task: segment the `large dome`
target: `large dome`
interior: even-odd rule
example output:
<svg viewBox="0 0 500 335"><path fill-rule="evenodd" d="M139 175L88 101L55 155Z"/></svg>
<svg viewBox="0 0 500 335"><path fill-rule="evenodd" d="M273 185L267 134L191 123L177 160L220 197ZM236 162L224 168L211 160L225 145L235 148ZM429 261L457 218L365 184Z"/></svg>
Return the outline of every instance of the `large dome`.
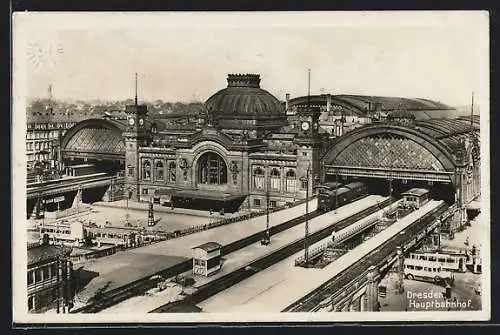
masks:
<svg viewBox="0 0 500 335"><path fill-rule="evenodd" d="M278 99L268 92L260 88L260 75L256 74L229 74L227 79L228 83L228 87L219 91L210 97L205 103L207 108L217 116L253 115L266 116L281 116L285 114L284 105Z"/></svg>

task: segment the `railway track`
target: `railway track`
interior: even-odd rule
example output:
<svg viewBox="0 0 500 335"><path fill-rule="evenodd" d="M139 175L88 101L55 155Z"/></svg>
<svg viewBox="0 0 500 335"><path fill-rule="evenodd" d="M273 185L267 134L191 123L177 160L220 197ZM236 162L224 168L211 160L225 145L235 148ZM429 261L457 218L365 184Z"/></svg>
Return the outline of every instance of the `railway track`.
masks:
<svg viewBox="0 0 500 335"><path fill-rule="evenodd" d="M155 309L149 313L165 313L182 311L184 306L193 306L226 289L241 281L246 279L258 272L263 270L292 255L302 249L304 244L304 238L301 238L285 246L284 246L272 253L250 262L236 270L198 288L198 290L181 301L166 304ZM309 235L309 243L313 244L329 236L338 225L345 226L353 223L364 217L374 213L379 210L381 206L383 207L389 204L390 200L388 199L380 203L372 206L336 223L315 232ZM260 234L256 242L263 236Z"/></svg>
<svg viewBox="0 0 500 335"><path fill-rule="evenodd" d="M153 280L149 279L157 275L161 277L166 278L188 271L192 268L192 259L190 258L170 268L161 271L151 276L145 277L121 287L106 292L101 295L93 302L87 305L71 311L71 313L96 313L132 297L143 293L152 288L156 287L159 281L158 279ZM247 237L223 246L221 249L221 255L226 255L259 241L263 236L264 232L257 232ZM270 227L270 235L277 234L293 227L303 222L307 219L310 220L323 214L325 214L317 211L292 219L280 224Z"/></svg>
<svg viewBox="0 0 500 335"><path fill-rule="evenodd" d="M32 198L41 195L48 196L62 192L61 189L63 187L66 189L63 191L73 191L78 190L79 186L85 184L85 188L93 187L95 183L98 187L103 183L108 183L110 180L116 178L104 173L98 173L100 174L89 175L77 177L69 179L65 179L53 181L49 184L45 185L36 185L27 187L27 197Z"/></svg>
<svg viewBox="0 0 500 335"><path fill-rule="evenodd" d="M397 234L379 247L371 252L353 266L339 274L330 281L321 286L301 299L283 309L282 312L308 312L315 311L322 308L331 303L332 298L349 296L350 291L354 290L363 285L366 278L367 269L372 265L377 266L384 262L389 254L396 252L396 247L409 242L415 236L429 225L435 218L445 212L448 206L443 205L421 217L416 223L405 229L405 234ZM326 303L322 302L329 301Z"/></svg>

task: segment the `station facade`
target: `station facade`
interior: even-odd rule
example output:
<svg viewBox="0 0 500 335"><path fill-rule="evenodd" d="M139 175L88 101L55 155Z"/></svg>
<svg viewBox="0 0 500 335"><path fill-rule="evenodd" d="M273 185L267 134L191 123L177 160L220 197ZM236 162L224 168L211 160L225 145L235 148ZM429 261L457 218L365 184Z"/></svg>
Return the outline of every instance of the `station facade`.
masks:
<svg viewBox="0 0 500 335"><path fill-rule="evenodd" d="M439 196L451 198L449 202L465 203L479 194L479 119L442 117L453 109L430 100L338 95L326 95L294 98L282 102L260 87L260 75L247 74L243 75L227 75L227 87L217 92L206 101L201 123L172 127L161 120L148 118L147 106L138 104L127 106L123 119L94 119L82 121L69 130L61 143L61 157L65 165L80 164L84 161L111 162L106 164L124 172L124 193L134 199L148 201L155 197L174 206L234 212L240 208L259 210L264 209L268 198L271 206L279 206L300 199L305 199L307 191L312 194L314 184L334 178L385 181L394 178L396 187L407 188L443 184L445 192L437 191Z"/></svg>
<svg viewBox="0 0 500 335"><path fill-rule="evenodd" d="M284 105L268 92L260 88L260 75L228 75L228 86L211 96L206 102L205 122L194 129L162 129L161 121L157 120L148 127L145 121L147 112L142 106L130 106L127 110L127 129L124 133L125 147L125 178L126 186L133 198L144 200L158 194L179 206L219 210L221 207L230 212L243 208L259 210L266 207L266 199L273 208L305 197L307 188L312 193L313 173L319 166L319 110L305 107L299 111L295 122L290 124L287 119Z"/></svg>

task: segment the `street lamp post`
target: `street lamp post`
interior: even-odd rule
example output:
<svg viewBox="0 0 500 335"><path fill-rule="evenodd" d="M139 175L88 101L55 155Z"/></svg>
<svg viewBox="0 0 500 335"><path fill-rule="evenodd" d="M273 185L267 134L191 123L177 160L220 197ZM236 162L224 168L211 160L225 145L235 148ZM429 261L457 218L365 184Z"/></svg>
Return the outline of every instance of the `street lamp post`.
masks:
<svg viewBox="0 0 500 335"><path fill-rule="evenodd" d="M338 202L338 169L335 169L335 205L334 214L337 214Z"/></svg>
<svg viewBox="0 0 500 335"><path fill-rule="evenodd" d="M389 205L388 210L386 215L387 219L390 219L390 214L392 203L392 181L393 179L392 166L391 166L389 174L388 182L389 188L388 192L389 200Z"/></svg>
<svg viewBox="0 0 500 335"><path fill-rule="evenodd" d="M306 216L305 227L304 248L304 263L305 267L307 267L309 263L308 240L309 230L309 183L310 167L308 167L306 173L306 178L302 177L301 181L305 182L306 188L306 213L305 218Z"/></svg>
<svg viewBox="0 0 500 335"><path fill-rule="evenodd" d="M127 191L126 198L126 213L125 217L126 225L127 227L129 224L129 201L130 193L131 191L129 186L126 190Z"/></svg>
<svg viewBox="0 0 500 335"><path fill-rule="evenodd" d="M270 243L270 238L269 219L269 201L270 203L269 194L269 181L267 181L266 184L266 228L264 236L262 240L261 241L261 245L269 245Z"/></svg>

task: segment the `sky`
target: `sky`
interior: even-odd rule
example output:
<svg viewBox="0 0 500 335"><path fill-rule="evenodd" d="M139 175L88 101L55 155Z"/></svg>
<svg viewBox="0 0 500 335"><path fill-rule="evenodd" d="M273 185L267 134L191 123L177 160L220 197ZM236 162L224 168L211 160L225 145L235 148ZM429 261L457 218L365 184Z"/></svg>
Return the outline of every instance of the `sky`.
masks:
<svg viewBox="0 0 500 335"><path fill-rule="evenodd" d="M471 94L488 94L488 17L483 12L359 13L304 13L239 13L154 13L77 14L33 13L15 17L13 26L14 56L14 71L19 71L18 84L28 97L47 97L49 84L55 99L118 100L134 97L134 72L138 73L138 92L140 100L186 101L195 100L204 101L226 85L227 73L257 73L261 75L261 87L283 100L287 92L293 97L307 94L307 72L311 68L311 94L329 93L413 97L433 99L450 105L470 104Z"/></svg>

